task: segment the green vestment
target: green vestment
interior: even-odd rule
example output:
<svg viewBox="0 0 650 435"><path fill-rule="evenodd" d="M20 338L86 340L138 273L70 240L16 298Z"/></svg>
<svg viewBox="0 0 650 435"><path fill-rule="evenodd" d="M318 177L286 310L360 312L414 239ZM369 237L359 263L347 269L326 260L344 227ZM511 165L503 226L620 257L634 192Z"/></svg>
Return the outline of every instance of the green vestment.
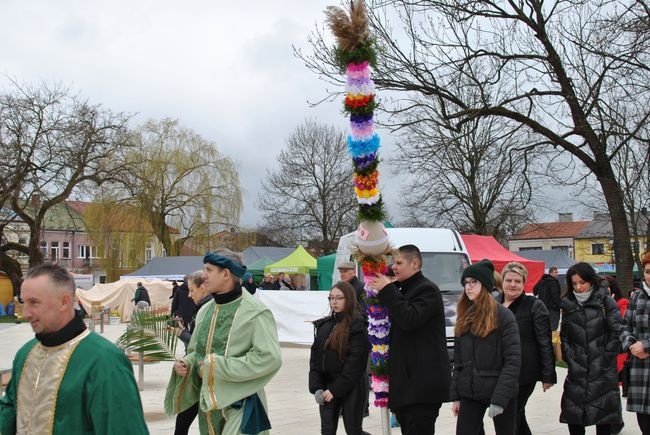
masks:
<svg viewBox="0 0 650 435"><path fill-rule="evenodd" d="M30 435L59 434L132 434L137 435L149 433L144 418L140 396L135 382L131 362L116 346L97 334L86 330L78 336L58 346L46 347L33 338L16 353L12 369L12 376L7 388L5 396L0 399L0 435L26 434Z"/></svg>
<svg viewBox="0 0 650 435"><path fill-rule="evenodd" d="M183 359L190 373L182 378L173 371L165 399L165 411L170 415L180 412L199 401L199 425L201 434L233 435L242 433L241 428L245 408L236 402L257 394L266 412L267 408L264 387L281 367L281 355L274 318L269 309L247 291L243 291L242 296L231 302L219 305L213 300L205 304L197 314L196 326L188 347L188 353Z"/></svg>

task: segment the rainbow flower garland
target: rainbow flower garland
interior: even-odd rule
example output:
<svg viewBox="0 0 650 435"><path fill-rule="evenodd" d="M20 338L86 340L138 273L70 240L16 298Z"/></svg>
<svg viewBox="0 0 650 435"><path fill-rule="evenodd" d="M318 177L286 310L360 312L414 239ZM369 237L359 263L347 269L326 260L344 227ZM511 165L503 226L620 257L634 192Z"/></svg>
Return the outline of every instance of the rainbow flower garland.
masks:
<svg viewBox="0 0 650 435"><path fill-rule="evenodd" d="M373 113L377 105L375 97L375 88L371 76L371 68L376 62L376 53L373 40L369 36L366 10L363 1L354 1L350 3L349 17L342 9L330 6L326 12L331 30L337 39L338 46L334 51L337 63L346 74L346 97L344 103L344 109L350 116L350 134L347 141L349 151L352 156L354 167L353 181L359 207L358 216L361 223L357 232L357 261L361 262L365 285L366 307L369 319L368 333L372 347L370 356L372 380L371 384L375 397L375 406L384 408L388 406L389 380L388 376L390 319L386 308L380 304L375 291L369 287L369 281L378 273L384 274L388 271L385 255L389 249L387 236L383 226L385 216L379 185L379 173L378 169L380 140L374 129Z"/></svg>

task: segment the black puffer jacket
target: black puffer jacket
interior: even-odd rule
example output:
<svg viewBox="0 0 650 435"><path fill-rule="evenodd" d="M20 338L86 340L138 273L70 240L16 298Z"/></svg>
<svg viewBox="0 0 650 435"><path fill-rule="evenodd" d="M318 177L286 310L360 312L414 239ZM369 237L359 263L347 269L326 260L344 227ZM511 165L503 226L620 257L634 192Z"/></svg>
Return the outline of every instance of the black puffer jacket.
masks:
<svg viewBox="0 0 650 435"><path fill-rule="evenodd" d="M555 368L555 359L552 344L548 311L543 302L536 298L523 293L507 307L512 311L516 318L519 330L521 346L521 369L519 377L519 385L525 385L540 381L544 383L555 384L557 380Z"/></svg>
<svg viewBox="0 0 650 435"><path fill-rule="evenodd" d="M315 333L314 342L311 348L309 379L309 390L312 394L319 390L329 390L335 398L342 398L346 396L356 387L365 388L365 371L370 347L365 320L360 313L356 313L350 328L350 339L348 353L344 359L339 358L335 350L325 347L325 342L338 323L335 316L329 316L318 320L314 322Z"/></svg>
<svg viewBox="0 0 650 435"><path fill-rule="evenodd" d="M619 393L616 359L620 350L619 331L622 321L619 309L615 301L607 295L606 285L593 290L589 299L581 307L577 302L573 291L569 291L562 301L561 341L563 356L568 365L568 374L565 381L561 404L560 422L570 424L579 424L585 426L601 424L612 424L621 422L621 404Z"/></svg>
<svg viewBox="0 0 650 435"><path fill-rule="evenodd" d="M469 332L455 338L454 349L454 366L452 374L451 391L451 400L456 401L463 397L489 404L493 404L506 408L511 399L517 396L518 388L518 382L521 360L521 352L519 332L516 320L511 311L498 304L498 317L499 327L483 339Z"/></svg>

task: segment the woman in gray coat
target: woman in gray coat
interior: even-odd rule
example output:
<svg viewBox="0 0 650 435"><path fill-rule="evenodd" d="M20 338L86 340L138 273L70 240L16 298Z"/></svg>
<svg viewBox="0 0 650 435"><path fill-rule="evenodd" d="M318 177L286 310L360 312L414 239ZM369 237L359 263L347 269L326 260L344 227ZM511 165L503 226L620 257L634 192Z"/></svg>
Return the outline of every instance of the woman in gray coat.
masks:
<svg viewBox="0 0 650 435"><path fill-rule="evenodd" d="M650 320L650 252L646 252L642 258L644 279L642 283L642 289L634 293L631 297L620 334L623 349L630 351L630 382L627 401L627 410L636 413L638 423L643 435L650 435Z"/></svg>
<svg viewBox="0 0 650 435"><path fill-rule="evenodd" d="M586 426L596 425L596 435L611 435L613 425L622 423L620 394L618 385L617 356L620 350L619 332L621 325L621 315L617 304L607 293L607 282L602 280L588 263L580 262L568 269L566 276L569 290L561 303L561 332L562 354L568 366L568 373L564 385L564 391L562 396L560 422L568 424L570 435L584 435Z"/></svg>

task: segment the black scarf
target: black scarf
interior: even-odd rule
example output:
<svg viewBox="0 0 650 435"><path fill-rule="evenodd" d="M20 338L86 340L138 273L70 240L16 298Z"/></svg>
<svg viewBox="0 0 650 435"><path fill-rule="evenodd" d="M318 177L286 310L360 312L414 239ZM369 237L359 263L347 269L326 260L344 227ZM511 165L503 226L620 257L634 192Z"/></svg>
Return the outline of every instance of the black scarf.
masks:
<svg viewBox="0 0 650 435"><path fill-rule="evenodd" d="M242 296L242 289L241 285L236 284L234 288L229 292L220 294L214 293L211 295L217 304L225 304L233 301Z"/></svg>
<svg viewBox="0 0 650 435"><path fill-rule="evenodd" d="M35 338L43 345L48 347L52 347L60 345L76 337L82 333L87 329L86 325L83 321L81 315L76 313L72 320L61 329L55 332L49 333L39 333L35 334Z"/></svg>

